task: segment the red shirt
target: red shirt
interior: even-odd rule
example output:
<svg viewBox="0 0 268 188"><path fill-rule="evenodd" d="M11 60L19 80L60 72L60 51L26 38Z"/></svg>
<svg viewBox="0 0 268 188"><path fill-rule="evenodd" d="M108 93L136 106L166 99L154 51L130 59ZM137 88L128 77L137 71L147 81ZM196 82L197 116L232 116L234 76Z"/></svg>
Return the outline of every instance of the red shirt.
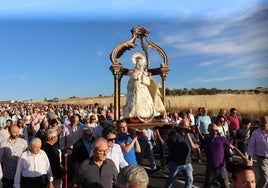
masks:
<svg viewBox="0 0 268 188"><path fill-rule="evenodd" d="M238 130L240 126L239 125L239 121L238 117L234 116L231 116L231 115L226 118L230 121L229 128L230 132L232 130Z"/></svg>

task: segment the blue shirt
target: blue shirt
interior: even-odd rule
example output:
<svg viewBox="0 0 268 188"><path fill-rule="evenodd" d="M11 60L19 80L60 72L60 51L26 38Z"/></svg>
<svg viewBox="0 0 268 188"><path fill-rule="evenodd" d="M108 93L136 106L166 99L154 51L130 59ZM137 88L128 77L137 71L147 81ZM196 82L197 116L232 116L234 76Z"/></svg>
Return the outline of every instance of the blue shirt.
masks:
<svg viewBox="0 0 268 188"><path fill-rule="evenodd" d="M211 122L211 118L209 116L205 115L206 116L198 116L196 123L199 127L200 125L200 129L201 133L205 134L209 134L208 129L208 127Z"/></svg>
<svg viewBox="0 0 268 188"><path fill-rule="evenodd" d="M122 149L123 155L125 159L128 163L129 165L133 165L137 164L135 152L135 147L132 147L129 152L123 151ZM129 135L122 135L118 134L116 139L116 143L120 145L123 143L126 145L131 144L129 143L133 140L132 139Z"/></svg>

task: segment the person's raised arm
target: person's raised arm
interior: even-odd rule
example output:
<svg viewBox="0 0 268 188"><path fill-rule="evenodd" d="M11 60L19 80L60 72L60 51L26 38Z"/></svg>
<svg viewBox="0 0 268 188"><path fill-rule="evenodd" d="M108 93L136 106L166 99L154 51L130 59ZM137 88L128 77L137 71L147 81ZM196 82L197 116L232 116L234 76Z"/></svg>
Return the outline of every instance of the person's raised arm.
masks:
<svg viewBox="0 0 268 188"><path fill-rule="evenodd" d="M199 145L193 142L192 137L191 139L190 133L186 133L186 135L192 149L200 148L199 147Z"/></svg>
<svg viewBox="0 0 268 188"><path fill-rule="evenodd" d="M243 159L248 166L252 165L251 164L251 161L237 148L231 144L228 146Z"/></svg>
<svg viewBox="0 0 268 188"><path fill-rule="evenodd" d="M120 145L122 150L126 152L129 152L134 146L137 141L138 143L137 137L134 137L130 143L129 144L121 143Z"/></svg>
<svg viewBox="0 0 268 188"><path fill-rule="evenodd" d="M137 138L136 136L135 149L135 150L138 154L139 153L141 152L141 148Z"/></svg>
<svg viewBox="0 0 268 188"><path fill-rule="evenodd" d="M164 140L160 134L159 129L156 129L156 133L157 137L159 140L162 146L163 144L164 146L165 141Z"/></svg>

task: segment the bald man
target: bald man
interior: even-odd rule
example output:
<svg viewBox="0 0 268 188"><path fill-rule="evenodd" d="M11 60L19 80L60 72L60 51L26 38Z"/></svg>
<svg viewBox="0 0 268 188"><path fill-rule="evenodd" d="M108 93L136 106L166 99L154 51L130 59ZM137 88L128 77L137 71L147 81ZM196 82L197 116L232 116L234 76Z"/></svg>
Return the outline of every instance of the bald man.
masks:
<svg viewBox="0 0 268 188"><path fill-rule="evenodd" d="M101 137L97 139L93 142L92 148L93 154L91 158L85 160L81 163L80 167L76 176L76 181L82 188L93 187L99 187L112 188L117 177L118 173L117 169L113 161L112 160L107 158L108 146L107 140Z"/></svg>
<svg viewBox="0 0 268 188"><path fill-rule="evenodd" d="M54 188L53 183L52 184L53 180L52 172L49 160L46 154L42 149L41 151L41 147L42 143L40 138L36 137L32 138L29 144L29 148L21 154L21 155L18 161L16 172L14 180L14 187L17 188L27 188L32 187L32 188L36 187L41 188Z"/></svg>

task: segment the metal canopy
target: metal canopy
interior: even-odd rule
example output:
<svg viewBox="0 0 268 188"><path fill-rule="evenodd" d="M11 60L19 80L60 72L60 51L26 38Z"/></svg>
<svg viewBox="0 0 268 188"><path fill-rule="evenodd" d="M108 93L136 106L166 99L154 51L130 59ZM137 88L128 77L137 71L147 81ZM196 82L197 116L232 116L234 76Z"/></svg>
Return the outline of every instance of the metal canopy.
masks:
<svg viewBox="0 0 268 188"><path fill-rule="evenodd" d="M157 45L151 41L150 41L148 36L150 32L149 30L141 26L139 26L131 29L132 38L124 42L118 44L112 51L110 55L110 60L112 61L112 65L110 67L111 72L114 76L114 103L115 121L119 119L120 102L121 86L121 79L123 75L127 75L130 69L124 67L120 61L121 56L128 50L136 49L136 42L141 42L141 47L144 52L147 62L147 67L148 71L153 75L160 75L162 83L161 91L163 104L165 105L165 100L166 78L170 70L168 66L168 59L166 54L163 49L162 49ZM150 57L148 51L149 48L158 52L163 60L159 67L155 68L151 68Z"/></svg>

